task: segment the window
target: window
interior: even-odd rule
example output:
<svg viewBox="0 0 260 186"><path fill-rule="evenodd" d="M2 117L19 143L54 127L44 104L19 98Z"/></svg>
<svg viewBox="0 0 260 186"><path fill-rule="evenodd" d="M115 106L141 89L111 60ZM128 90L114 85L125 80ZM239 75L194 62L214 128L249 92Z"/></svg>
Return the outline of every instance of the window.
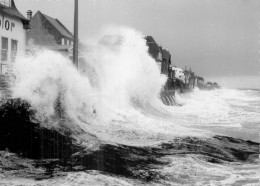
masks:
<svg viewBox="0 0 260 186"><path fill-rule="evenodd" d="M15 61L16 56L17 52L17 45L18 41L16 40L11 40L11 61Z"/></svg>
<svg viewBox="0 0 260 186"><path fill-rule="evenodd" d="M7 74L8 70L7 69L7 65L3 64L2 64L1 64L0 68L1 66L0 73L2 75L3 75Z"/></svg>
<svg viewBox="0 0 260 186"><path fill-rule="evenodd" d="M2 42L1 57L1 61L7 61L8 57L8 38L6 38L2 37Z"/></svg>

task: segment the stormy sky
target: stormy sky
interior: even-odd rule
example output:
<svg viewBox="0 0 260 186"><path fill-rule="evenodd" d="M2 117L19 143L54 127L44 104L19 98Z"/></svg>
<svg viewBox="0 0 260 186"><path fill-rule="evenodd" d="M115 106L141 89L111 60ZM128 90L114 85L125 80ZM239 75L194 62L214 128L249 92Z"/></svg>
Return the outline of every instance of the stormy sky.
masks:
<svg viewBox="0 0 260 186"><path fill-rule="evenodd" d="M79 31L80 39L83 40L90 38L98 33L108 25L128 26L140 31L146 35L152 35L159 44L166 48L168 48L172 55L172 62L176 65L182 67L186 65L191 68L197 74L203 76L209 80L218 81L228 87L245 88L260 88L260 65L259 60L260 55L259 51L260 31L260 0L79 0ZM38 9L45 14L59 19L69 30L73 31L73 5L74 1L70 0L15 0L18 9L25 15L27 10L31 9L35 14Z"/></svg>

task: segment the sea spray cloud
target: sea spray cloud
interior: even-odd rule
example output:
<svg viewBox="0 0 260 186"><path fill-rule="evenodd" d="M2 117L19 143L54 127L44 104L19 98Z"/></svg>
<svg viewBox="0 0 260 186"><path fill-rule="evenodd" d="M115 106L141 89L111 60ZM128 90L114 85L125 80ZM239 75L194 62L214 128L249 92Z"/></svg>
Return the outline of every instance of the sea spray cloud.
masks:
<svg viewBox="0 0 260 186"><path fill-rule="evenodd" d="M159 98L160 91L166 80L165 76L161 75L155 60L149 56L144 36L140 33L132 29L121 28L107 30L91 49L86 52L85 56L80 58L80 63L79 65L81 69L77 70L70 60L59 53L45 50L38 51L35 55L22 59L18 59L15 65L14 71L16 76L15 86L13 87L14 97L25 99L36 109L38 118L42 123L59 129L63 127L68 128L75 134L87 132L95 135L102 140L107 140L116 142L129 143L140 140L142 143L144 138L151 139L156 139L157 135L164 133L168 135L183 134L188 135L189 131L181 126L183 122L177 123L171 119L172 113L167 112L168 108L164 106ZM194 133L192 129L190 133ZM61 110L62 114L58 111Z"/></svg>
<svg viewBox="0 0 260 186"><path fill-rule="evenodd" d="M95 117L99 119L107 121L111 120L125 109L131 108L131 101L134 99L146 103L161 103L158 97L161 89L167 78L161 75L156 63L149 55L144 36L140 33L132 29L122 28L116 28L107 30L103 37L99 40L94 48L85 55L80 61L88 65L82 65L89 70L81 70L77 71L70 60L58 53L45 50L40 50L33 56L17 60L15 66L16 82L13 88L14 97L19 97L28 101L44 116L49 117L55 114L55 106L57 99L61 99L64 108L69 116L77 120L79 118L85 122L89 122L90 118Z"/></svg>
<svg viewBox="0 0 260 186"><path fill-rule="evenodd" d="M120 96L124 96L124 101L129 102L131 98L141 99L143 101L150 102L158 96L161 89L166 80L166 77L160 74L160 70L156 64L155 60L151 58L148 54L148 48L145 41L144 36L140 33L136 31L131 29L123 28L116 29L110 28L107 35L104 36L99 42L98 48L99 50L97 62L98 64L98 69L102 75L101 74L103 92L110 92L112 96L118 95L118 91L121 91Z"/></svg>
<svg viewBox="0 0 260 186"><path fill-rule="evenodd" d="M55 104L59 95L62 95L62 103L64 107L69 113L73 113L77 111L84 103L88 103L87 105L85 104L85 109L90 113L93 111L92 107L94 104L93 94L92 94L90 85L88 79L85 77L80 75L72 64L70 60L57 53L49 51L44 50L39 52L34 56L18 60L15 65L14 71L16 75L16 82L14 88L13 86L14 97L18 97L26 100L30 102L37 110L40 114L40 116L49 117L55 114Z"/></svg>

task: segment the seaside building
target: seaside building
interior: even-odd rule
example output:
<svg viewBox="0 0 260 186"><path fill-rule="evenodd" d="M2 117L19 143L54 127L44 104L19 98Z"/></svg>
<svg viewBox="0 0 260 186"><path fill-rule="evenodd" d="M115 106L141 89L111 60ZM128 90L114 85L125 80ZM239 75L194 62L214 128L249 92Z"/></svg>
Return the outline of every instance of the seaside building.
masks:
<svg viewBox="0 0 260 186"><path fill-rule="evenodd" d="M15 60L17 55L24 54L26 45L26 32L29 28L29 20L24 17L17 9L13 0L0 0L0 40L1 38L0 46L1 50L0 55L0 75L8 75L10 72L12 68L12 64Z"/></svg>
<svg viewBox="0 0 260 186"><path fill-rule="evenodd" d="M179 80L184 84L185 82L185 77L184 70L181 68L174 66L172 66L172 71L173 71L175 76L173 77Z"/></svg>
<svg viewBox="0 0 260 186"><path fill-rule="evenodd" d="M0 94L5 97L9 97L11 93L9 89L12 77L13 77L12 72L12 67L15 60L17 56L25 54L26 42L26 32L29 28L29 20L24 17L17 9L13 0L0 0L0 50L1 48L0 55Z"/></svg>
<svg viewBox="0 0 260 186"><path fill-rule="evenodd" d="M148 51L152 58L154 58L159 68L161 73L162 73L162 69L164 68L162 65L163 61L162 54L162 48L157 44L152 36L146 36L145 39L146 39L146 43L148 47Z"/></svg>
<svg viewBox="0 0 260 186"><path fill-rule="evenodd" d="M206 85L203 77L197 76L195 78L195 87L197 87L201 89L203 89L205 86Z"/></svg>
<svg viewBox="0 0 260 186"><path fill-rule="evenodd" d="M28 10L27 12L27 16L30 21L30 25L31 29L27 33L27 53L32 54L37 50L41 48L44 48L49 50L58 52L72 60L73 56L73 45L74 39L73 35L59 20L48 15L43 14L42 12L38 11L32 16L32 11ZM83 72L87 70L86 61L84 56L90 48L85 45L79 42L78 57L79 57L78 66L79 71Z"/></svg>
<svg viewBox="0 0 260 186"><path fill-rule="evenodd" d="M28 54L33 53L38 49L43 48L54 51L58 52L71 59L72 61L73 51L73 45L74 39L73 35L59 20L48 15L43 14L42 12L38 11L32 16L32 11L28 10L27 12L27 16L30 21L30 25L31 29L27 33L27 47L26 49ZM86 68L86 64L84 56L89 49L85 44L79 43L78 56L79 58L78 67L80 71L84 71Z"/></svg>
<svg viewBox="0 0 260 186"><path fill-rule="evenodd" d="M170 52L166 49L162 49L162 62L161 73L167 75L165 76L170 77L169 70L171 63L171 56Z"/></svg>
<svg viewBox="0 0 260 186"><path fill-rule="evenodd" d="M187 70L188 75L188 79L187 84L188 88L193 89L195 86L195 78L196 80L195 76L196 77L194 72L192 72L191 68L188 72Z"/></svg>
<svg viewBox="0 0 260 186"><path fill-rule="evenodd" d="M69 56L71 52L73 47L73 34L57 19L53 18L38 11L36 13L33 17L32 15L32 11L29 10L27 13L28 19L30 19L30 24L31 28L27 33L27 51L32 52L35 48L35 46L45 48L52 50L61 52Z"/></svg>

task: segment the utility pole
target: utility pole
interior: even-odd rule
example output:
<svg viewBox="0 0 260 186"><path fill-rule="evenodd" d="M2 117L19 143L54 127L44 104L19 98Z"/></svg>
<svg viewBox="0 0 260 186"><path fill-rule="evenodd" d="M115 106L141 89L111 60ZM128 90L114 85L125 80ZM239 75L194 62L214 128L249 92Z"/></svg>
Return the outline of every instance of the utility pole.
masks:
<svg viewBox="0 0 260 186"><path fill-rule="evenodd" d="M74 35L73 50L73 62L77 69L78 67L78 0L75 0L74 5Z"/></svg>

